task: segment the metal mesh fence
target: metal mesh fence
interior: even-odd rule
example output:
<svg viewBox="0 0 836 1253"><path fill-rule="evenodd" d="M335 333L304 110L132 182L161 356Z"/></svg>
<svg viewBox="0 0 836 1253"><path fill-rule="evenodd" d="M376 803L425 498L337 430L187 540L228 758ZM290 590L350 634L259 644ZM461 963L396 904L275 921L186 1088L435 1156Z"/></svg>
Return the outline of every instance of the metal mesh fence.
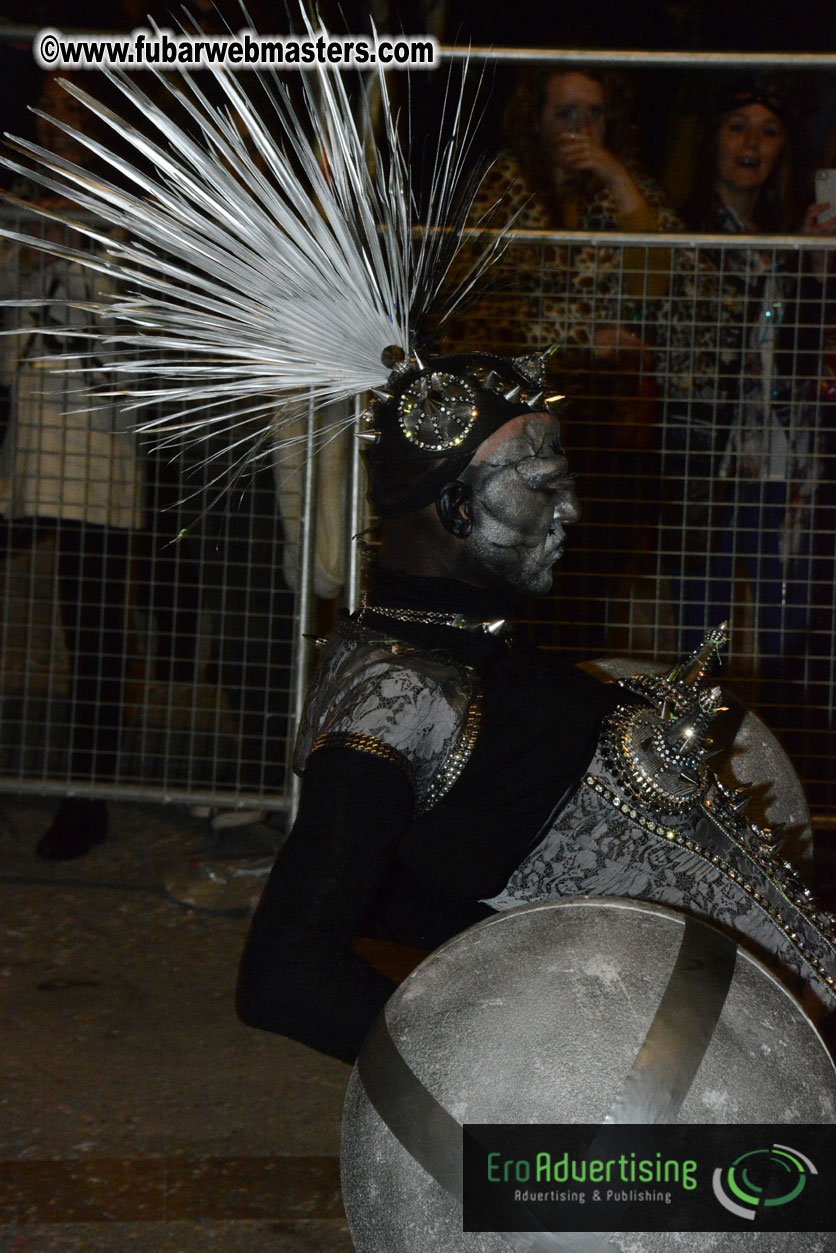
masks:
<svg viewBox="0 0 836 1253"><path fill-rule="evenodd" d="M836 809L831 767L833 753L836 525L833 408L836 398L832 281L816 279L813 244L764 237L584 236L532 232L515 237L492 290L450 333L453 342L522 353L560 340L553 385L571 397L563 431L585 512L569 539L553 596L528 608L525 629L535 641L581 659L617 654L664 662L695 643L703 626L729 617L732 627L727 682L781 734L819 811ZM0 787L287 806L294 793L287 762L303 693L307 648L302 635L315 628L318 594L354 599L359 576L356 564L321 574L312 549L327 540L334 552L361 527L363 485L354 451L333 461L322 493L328 512L314 517L313 475L303 465L278 470L266 463L222 499L211 485L226 454L210 445L179 459L139 443L110 413L90 405L83 377L42 367L37 357L67 342L65 297L80 279L63 264L20 250L6 253L5 298L55 297L32 334L3 339L3 456L0 714Z"/></svg>
<svg viewBox="0 0 836 1253"><path fill-rule="evenodd" d="M7 326L27 325L26 333L4 337L2 367L3 442L0 475L0 628L0 787L239 804L257 800L260 807L281 808L288 803L287 767L303 646L300 629L307 618L297 594L300 533L307 528L306 502L268 462L242 478L228 495L219 494L216 479L232 468L232 453L208 443L178 457L135 436L128 417L96 395L95 379L72 368L78 361L45 361L46 355L86 350L84 300L93 298L97 279L28 247L6 247L2 280ZM6 225L36 234L43 229L34 220L6 220Z"/></svg>

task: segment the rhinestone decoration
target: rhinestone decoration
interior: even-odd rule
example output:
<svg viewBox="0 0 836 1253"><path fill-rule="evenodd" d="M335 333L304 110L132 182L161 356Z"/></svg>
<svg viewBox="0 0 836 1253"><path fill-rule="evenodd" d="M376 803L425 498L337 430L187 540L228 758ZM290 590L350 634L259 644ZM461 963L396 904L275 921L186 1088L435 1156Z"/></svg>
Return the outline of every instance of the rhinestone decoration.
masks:
<svg viewBox="0 0 836 1253"><path fill-rule="evenodd" d="M657 814L687 813L706 795L709 778L708 770L698 756L681 761L662 739L662 730L675 724L663 724L655 710L631 706L618 706L602 729L601 746L605 761L629 791L647 810ZM692 775L682 773L686 766L692 771Z"/></svg>
<svg viewBox="0 0 836 1253"><path fill-rule="evenodd" d="M417 813L423 813L433 807L451 788L462 772L470 757L482 724L483 712L483 696L481 691L476 691L468 709L465 726L460 741L441 770L437 772L419 803Z"/></svg>
<svg viewBox="0 0 836 1253"><path fill-rule="evenodd" d="M776 855L783 836L746 820L743 811L751 793L726 786L708 769L705 758L711 742L705 733L723 698L719 688L699 690L698 686L717 662L728 633L725 622L707 634L701 646L666 676L644 674L618 680L618 685L640 697L642 705L618 705L603 724L600 746L604 777L587 773L584 785L640 828L704 859L752 899L773 921L819 979L832 990L835 980L821 959L826 950L811 948L811 941L832 948L836 940L833 916L818 906L813 895L791 863ZM703 846L701 836L693 831L690 820L701 812L730 844L723 854ZM800 934L800 923L810 930L807 936Z"/></svg>
<svg viewBox="0 0 836 1253"><path fill-rule="evenodd" d="M769 898L744 876L727 858L703 848L698 842L674 826L655 822L648 815L629 809L623 798L603 778L587 773L583 783L609 804L630 816L637 826L677 846L693 853L714 866L732 882L743 888L752 899L777 925L785 937L799 953L819 981L832 990L836 983L826 967L801 937L791 923ZM770 885L789 906L795 908L808 926L831 946L836 942L832 916L812 906L806 888L794 867L771 854L753 854L747 847L757 829L725 807L721 801L720 809L725 809L720 826L738 850L749 856L757 865ZM711 780L720 798L727 789L711 775ZM716 810L703 807L704 812L716 822L718 816Z"/></svg>
<svg viewBox="0 0 836 1253"><path fill-rule="evenodd" d="M444 452L460 446L473 428L478 416L477 395L471 386L454 375L444 372L434 371L416 379L404 392L398 403L398 421L405 438L419 448L433 452Z"/></svg>

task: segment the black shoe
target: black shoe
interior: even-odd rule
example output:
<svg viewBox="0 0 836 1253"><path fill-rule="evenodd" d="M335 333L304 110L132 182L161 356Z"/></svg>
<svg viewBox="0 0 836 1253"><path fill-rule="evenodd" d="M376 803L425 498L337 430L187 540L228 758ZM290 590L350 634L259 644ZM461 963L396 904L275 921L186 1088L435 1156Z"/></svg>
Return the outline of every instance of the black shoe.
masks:
<svg viewBox="0 0 836 1253"><path fill-rule="evenodd" d="M107 836L108 820L106 801L81 798L67 798L62 802L52 823L35 847L35 853L42 858L52 860L68 860L82 857L95 846L105 841Z"/></svg>

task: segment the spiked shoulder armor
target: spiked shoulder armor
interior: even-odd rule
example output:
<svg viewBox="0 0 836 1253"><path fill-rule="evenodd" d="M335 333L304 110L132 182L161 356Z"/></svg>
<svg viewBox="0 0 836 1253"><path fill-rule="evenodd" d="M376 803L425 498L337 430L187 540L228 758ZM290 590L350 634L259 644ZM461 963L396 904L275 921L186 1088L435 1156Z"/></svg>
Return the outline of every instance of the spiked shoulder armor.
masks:
<svg viewBox="0 0 836 1253"><path fill-rule="evenodd" d="M796 992L807 988L814 1006L831 1011L836 1005L836 932L833 915L821 908L791 863L780 856L782 833L750 822L744 812L750 794L722 784L707 764L713 748L708 732L714 715L722 710L720 688L704 686L728 637L725 623L707 635L701 647L665 675L642 674L618 680L620 686L641 699L618 704L604 724L595 755L576 794L551 822L541 841L514 872L502 893L486 903L500 909L557 896L619 896L646 899L690 911L720 926L782 973Z"/></svg>

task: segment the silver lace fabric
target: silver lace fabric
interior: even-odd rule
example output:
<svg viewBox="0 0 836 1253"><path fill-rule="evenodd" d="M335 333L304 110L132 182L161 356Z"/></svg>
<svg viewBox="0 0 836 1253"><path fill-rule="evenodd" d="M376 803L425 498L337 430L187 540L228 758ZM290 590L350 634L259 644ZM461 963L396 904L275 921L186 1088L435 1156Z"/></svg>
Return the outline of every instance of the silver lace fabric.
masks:
<svg viewBox="0 0 836 1253"><path fill-rule="evenodd" d="M316 747L342 745L397 761L407 773L415 791L416 815L427 811L447 792L466 765L478 732L481 710L481 688L477 674L444 658L399 642L355 622L341 623L323 651L309 693L293 759L296 771L302 774L308 756Z"/></svg>
<svg viewBox="0 0 836 1253"><path fill-rule="evenodd" d="M806 984L818 1004L832 1009L836 995L822 983L774 916L779 911L831 976L836 975L836 950L724 830L698 807L666 824L708 853L717 852L741 875L739 883L702 853L678 846L659 833L650 832L582 783L537 845L512 874L504 890L484 903L500 911L525 903L570 896L617 896L655 901L693 914L726 928L758 956L779 969L796 992ZM442 658L402 644L357 623L342 623L321 655L297 741L296 765L301 774L308 754L325 742L393 756L411 778L416 798L416 815L431 809L465 768L479 729L480 687L477 675ZM612 783L615 794L623 792L597 750L587 774ZM760 904L741 886L744 881L757 887L764 898Z"/></svg>
<svg viewBox="0 0 836 1253"><path fill-rule="evenodd" d="M502 892L484 903L499 911L535 901L572 896L604 897L615 896L653 901L688 912L729 930L751 951L784 976L784 980L797 994L805 987L820 1007L829 1010L836 1005L834 996L815 975L773 916L706 856L671 843L665 836L644 830L583 783L540 841L513 873ZM670 823L701 847L713 844L750 884L755 883L773 907L792 920L795 931L827 968L830 975L836 975L836 951L796 910L740 847L735 846L718 825L708 832L705 816L697 809ZM587 774L606 780L608 772L597 752Z"/></svg>

